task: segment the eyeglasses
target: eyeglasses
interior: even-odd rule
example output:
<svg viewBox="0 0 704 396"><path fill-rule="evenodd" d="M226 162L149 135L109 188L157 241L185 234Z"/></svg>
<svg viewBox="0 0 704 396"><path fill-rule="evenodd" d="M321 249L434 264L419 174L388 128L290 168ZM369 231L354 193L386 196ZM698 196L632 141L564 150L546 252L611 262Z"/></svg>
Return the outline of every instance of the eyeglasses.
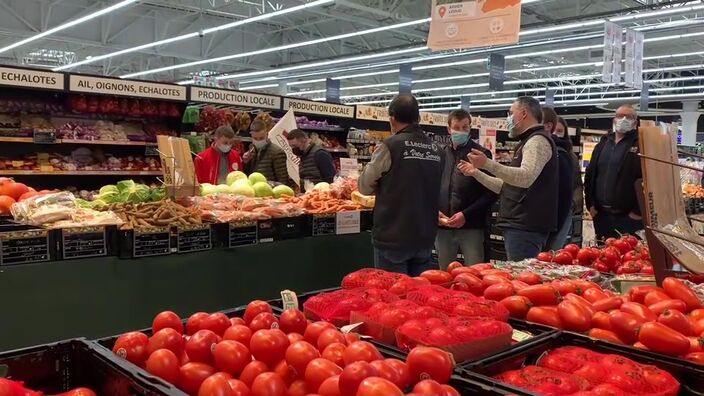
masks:
<svg viewBox="0 0 704 396"><path fill-rule="evenodd" d="M632 114L628 114L616 113L614 119L619 118L626 118L630 120L635 120L636 116L635 116Z"/></svg>

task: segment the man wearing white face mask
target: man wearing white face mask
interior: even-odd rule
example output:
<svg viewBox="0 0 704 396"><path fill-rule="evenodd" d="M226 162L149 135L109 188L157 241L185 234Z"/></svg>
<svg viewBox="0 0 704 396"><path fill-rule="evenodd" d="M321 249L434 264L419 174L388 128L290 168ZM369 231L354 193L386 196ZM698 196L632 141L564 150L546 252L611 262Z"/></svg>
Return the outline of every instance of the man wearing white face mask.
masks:
<svg viewBox="0 0 704 396"><path fill-rule="evenodd" d="M519 139L511 164L507 166L490 159L481 151L473 150L468 156L469 162L463 160L458 167L463 174L474 177L490 190L500 195L500 209L497 224L503 231L504 243L508 260L519 261L528 258L534 258L544 247L551 232L557 231L558 169L557 150L553 141L542 125L542 109L540 103L532 97L519 97L512 105L507 118L507 125L510 137ZM493 177L479 170L482 169L496 176Z"/></svg>
<svg viewBox="0 0 704 396"><path fill-rule="evenodd" d="M595 148L585 175L585 197L586 205L593 217L596 235L598 239L617 237L621 234L632 234L643 228L643 224L635 188L635 182L642 177L641 162L638 156L638 118L635 109L629 105L623 105L617 109L613 122L613 131L602 138Z"/></svg>
<svg viewBox="0 0 704 396"><path fill-rule="evenodd" d="M228 173L234 171L243 170L243 165L239 153L232 149L233 141L235 138L235 134L232 128L228 126L222 126L217 128L214 135L215 139L211 147L199 153L194 162L196 177L199 183L224 184Z"/></svg>
<svg viewBox="0 0 704 396"><path fill-rule="evenodd" d="M276 145L271 143L268 138L268 131L265 125L262 121L256 120L250 124L250 134L252 138L252 146L244 155L245 172L249 174L256 172L263 174L268 181L276 182L288 185L293 188L297 186L289 176L287 166L287 160L286 153Z"/></svg>
<svg viewBox="0 0 704 396"><path fill-rule="evenodd" d="M463 176L457 169L458 164L474 149L480 150L490 158L492 153L470 139L471 117L469 113L462 109L451 111L448 117L448 129L451 139L451 144L444 149L444 164L440 186L440 199L439 226L436 242L436 247L440 269L445 270L451 262L456 260L459 251L463 253L465 265L471 265L485 261L484 243L491 204L495 201L497 195L485 187L474 178Z"/></svg>

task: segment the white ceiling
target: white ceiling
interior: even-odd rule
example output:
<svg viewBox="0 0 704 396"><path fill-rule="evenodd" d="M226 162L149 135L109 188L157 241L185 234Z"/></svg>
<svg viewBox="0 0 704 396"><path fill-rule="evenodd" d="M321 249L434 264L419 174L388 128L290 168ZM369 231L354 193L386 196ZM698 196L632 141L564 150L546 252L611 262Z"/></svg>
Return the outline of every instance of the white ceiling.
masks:
<svg viewBox="0 0 704 396"><path fill-rule="evenodd" d="M413 63L414 90L428 109L456 107L462 94L471 95L473 108L490 110L505 103L519 91L542 95L546 86L557 88L556 102L568 105L612 103L639 95L624 88L599 85L603 19L621 18L617 23L625 27L636 27L645 31L646 80L651 82L653 99L661 101L696 100L704 98L704 78L698 76L704 68L704 1L609 0L532 0L523 4L521 46L489 48L435 54L424 48L428 23L416 23L404 27L301 46L293 44L424 19L430 15L430 0L340 0L198 37L195 33L231 22L240 21L307 3L300 0L144 0L0 54L0 63L56 67L192 32L194 37L161 46L146 48L67 69L75 72L139 78L166 81L187 81L193 73L214 73L218 75L234 75L241 88L276 93L281 91L307 98L323 98L326 77L353 76L341 80L344 101L384 104L397 89L398 63ZM0 0L0 48L119 2L78 0ZM507 93L488 93L486 67L488 51L507 55ZM174 68L194 61L200 64ZM295 48L270 50L287 45Z"/></svg>

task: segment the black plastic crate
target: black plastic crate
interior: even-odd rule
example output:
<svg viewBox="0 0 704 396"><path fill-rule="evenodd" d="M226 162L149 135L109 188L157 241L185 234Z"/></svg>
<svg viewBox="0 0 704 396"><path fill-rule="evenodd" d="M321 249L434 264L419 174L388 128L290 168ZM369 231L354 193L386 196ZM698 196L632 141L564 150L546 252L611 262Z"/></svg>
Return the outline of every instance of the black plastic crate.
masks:
<svg viewBox="0 0 704 396"><path fill-rule="evenodd" d="M65 392L78 387L90 388L100 395L125 396L138 395L142 396L177 395L183 394L173 386L143 371L124 365L118 358L94 343L80 339L74 339L0 353L0 370L7 371L7 378L24 382L26 387L49 394Z"/></svg>
<svg viewBox="0 0 704 396"><path fill-rule="evenodd" d="M534 342L517 345L510 349L479 360L462 365L458 370L467 378L490 385L509 389L516 395L535 396L534 393L507 385L499 383L491 377L504 372L517 369L526 365L535 364L543 354L550 350L566 346L576 346L585 348L599 353L620 355L633 360L639 363L653 365L667 371L680 381L681 387L679 395L700 395L704 393L704 366L699 365L679 359L642 350L590 338L579 334L567 332L554 332Z"/></svg>

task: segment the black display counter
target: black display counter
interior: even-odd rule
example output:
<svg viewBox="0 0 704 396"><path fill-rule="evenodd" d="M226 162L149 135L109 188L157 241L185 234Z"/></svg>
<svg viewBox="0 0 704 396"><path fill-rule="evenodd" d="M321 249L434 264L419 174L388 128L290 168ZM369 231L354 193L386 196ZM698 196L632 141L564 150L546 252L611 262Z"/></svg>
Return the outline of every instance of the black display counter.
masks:
<svg viewBox="0 0 704 396"><path fill-rule="evenodd" d="M215 249L191 253L126 259L113 256L62 260L2 267L0 271L0 288L3 304L0 322L0 351L75 337L97 338L133 329L148 327L154 315L163 310L173 310L183 317L197 311L213 311L244 304L254 299L269 299L278 297L281 290L307 291L337 286L345 274L373 264L371 238L369 231L354 234L300 238L233 248Z"/></svg>

